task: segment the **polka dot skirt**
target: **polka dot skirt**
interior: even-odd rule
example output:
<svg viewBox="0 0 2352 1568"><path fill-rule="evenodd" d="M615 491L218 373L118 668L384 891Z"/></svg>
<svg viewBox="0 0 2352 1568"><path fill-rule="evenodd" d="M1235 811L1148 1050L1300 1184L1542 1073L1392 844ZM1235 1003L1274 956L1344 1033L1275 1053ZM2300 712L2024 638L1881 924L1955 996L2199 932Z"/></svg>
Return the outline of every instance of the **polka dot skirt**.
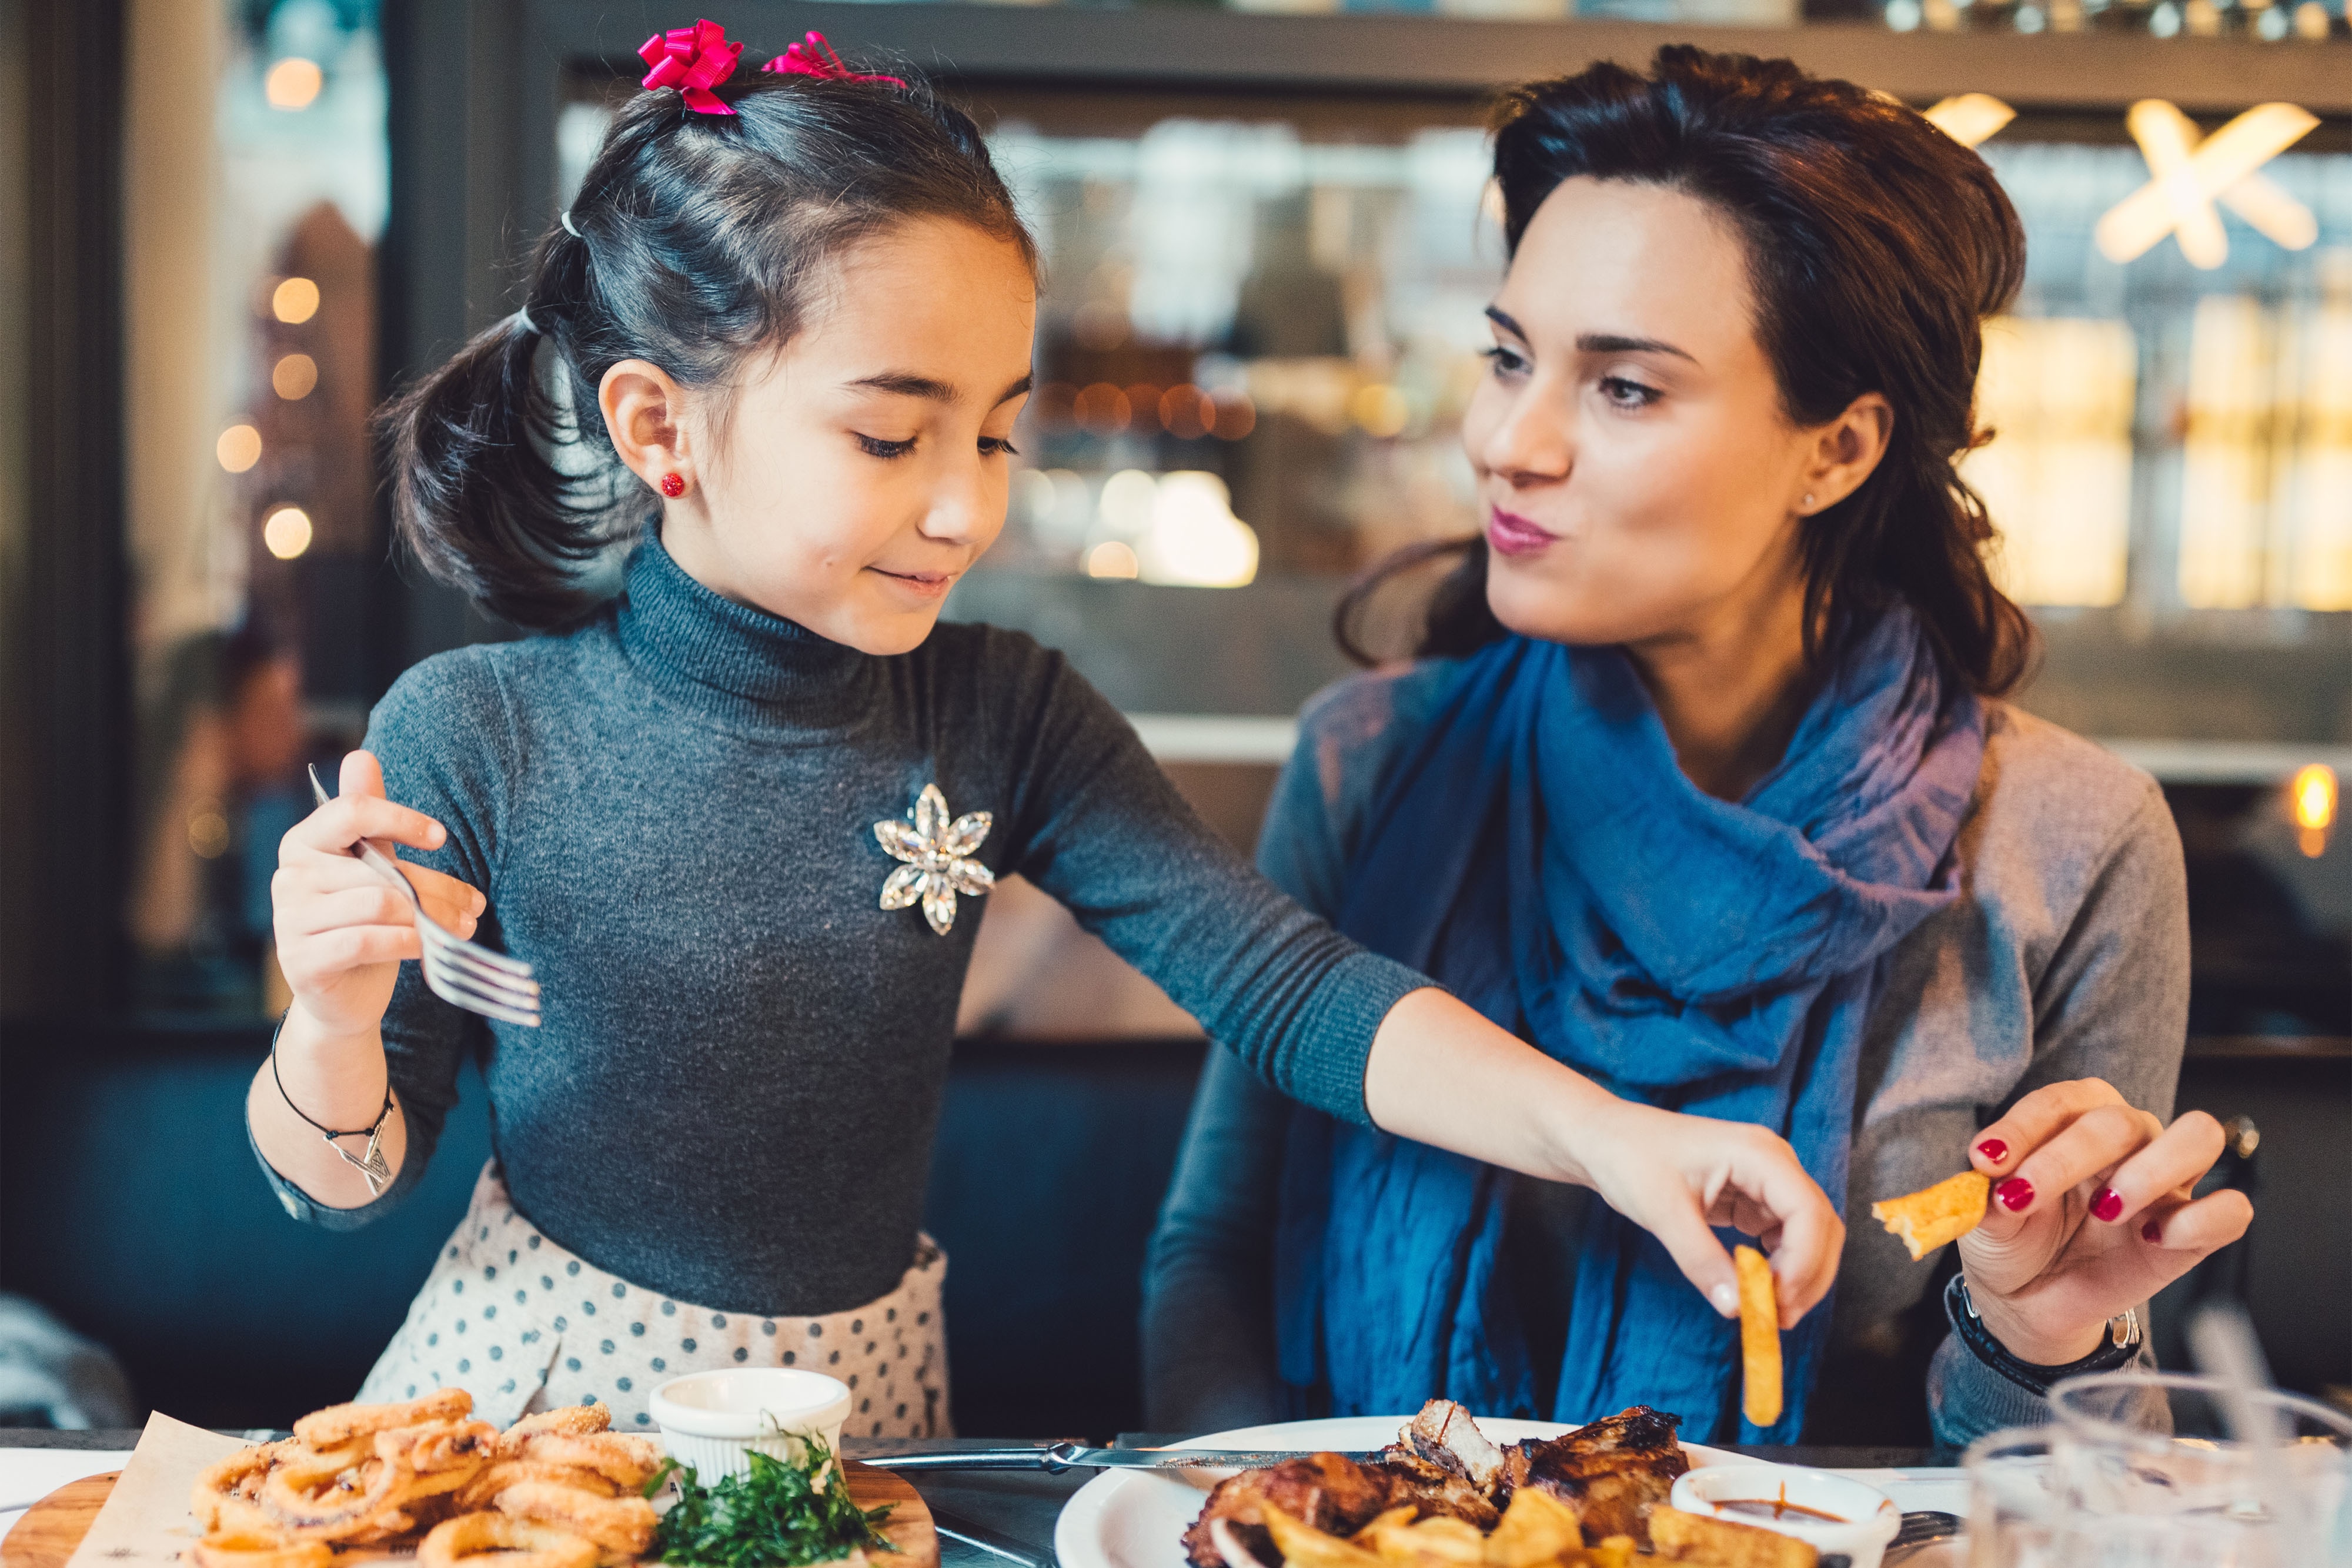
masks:
<svg viewBox="0 0 2352 1568"><path fill-rule="evenodd" d="M720 1311L667 1299L593 1267L541 1235L515 1209L495 1161L484 1168L465 1219L447 1243L406 1319L356 1396L361 1402L399 1402L439 1386L463 1386L474 1396L476 1416L503 1426L532 1411L591 1402L608 1405L616 1430L654 1430L647 1400L651 1388L684 1373L736 1365L804 1367L835 1375L850 1388L852 1404L845 1436L951 1437L941 1304L946 1256L928 1236L918 1235L915 1259L897 1290L865 1306L816 1318L772 1318Z"/></svg>

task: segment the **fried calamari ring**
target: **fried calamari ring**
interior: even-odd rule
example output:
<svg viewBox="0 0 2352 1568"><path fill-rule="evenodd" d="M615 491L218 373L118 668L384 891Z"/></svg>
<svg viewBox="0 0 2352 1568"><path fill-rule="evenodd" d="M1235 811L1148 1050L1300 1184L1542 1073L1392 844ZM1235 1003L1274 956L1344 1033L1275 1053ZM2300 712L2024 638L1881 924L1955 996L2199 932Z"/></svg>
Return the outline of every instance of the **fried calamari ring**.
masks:
<svg viewBox="0 0 2352 1568"><path fill-rule="evenodd" d="M208 1536L231 1535L250 1539L267 1536L289 1545L302 1538L258 1505L236 1493L199 1496L198 1505L191 1510L204 1532Z"/></svg>
<svg viewBox="0 0 2352 1568"><path fill-rule="evenodd" d="M476 1475L457 1496L456 1502L460 1509L488 1507L508 1487L523 1482L541 1482L589 1491L602 1497L617 1497L622 1489L598 1472L530 1459L498 1460Z"/></svg>
<svg viewBox="0 0 2352 1568"><path fill-rule="evenodd" d="M458 1468L474 1469L484 1463L501 1436L493 1425L480 1420L436 1424L378 1433L373 1439L373 1454L389 1461L403 1464L421 1475Z"/></svg>
<svg viewBox="0 0 2352 1568"><path fill-rule="evenodd" d="M467 1560L491 1552L516 1553L503 1559L498 1568L593 1568L601 1554L595 1542L551 1527L497 1513L473 1513L448 1520L428 1532L417 1551L418 1568L451 1568Z"/></svg>
<svg viewBox="0 0 2352 1568"><path fill-rule="evenodd" d="M332 1550L323 1542L307 1541L289 1542L274 1536L222 1533L208 1535L187 1547L183 1556L192 1568L326 1568L332 1560Z"/></svg>
<svg viewBox="0 0 2352 1568"><path fill-rule="evenodd" d="M513 1517L551 1524L585 1538L610 1552L633 1558L641 1554L651 1542L657 1518L651 1502L640 1495L606 1499L583 1490L560 1487L542 1482L521 1482L505 1489L497 1498L497 1509Z"/></svg>
<svg viewBox="0 0 2352 1568"><path fill-rule="evenodd" d="M445 1388L405 1403L373 1405L347 1404L325 1408L302 1417L294 1424L294 1436L315 1450L327 1450L356 1438L395 1428L460 1420L472 1414L472 1396L463 1389Z"/></svg>
<svg viewBox="0 0 2352 1568"><path fill-rule="evenodd" d="M544 1434L581 1436L602 1432L610 1427L610 1408L601 1404L554 1408L521 1418L505 1431L500 1440L499 1458L520 1458L524 1445L533 1437Z"/></svg>
<svg viewBox="0 0 2352 1568"><path fill-rule="evenodd" d="M369 1517L394 1504L395 1489L416 1479L405 1467L373 1458L334 1478L323 1492L298 1486L289 1478L289 1467L275 1468L264 1480L259 1500L263 1507L283 1524L299 1528L308 1538L332 1541L367 1528Z"/></svg>
<svg viewBox="0 0 2352 1568"><path fill-rule="evenodd" d="M225 1498L251 1498L284 1444L266 1444L246 1448L205 1469L192 1490L191 1510L208 1531L213 1527L208 1511Z"/></svg>
<svg viewBox="0 0 2352 1568"><path fill-rule="evenodd" d="M661 1463L661 1450L653 1439L607 1432L587 1436L538 1435L528 1439L523 1452L526 1459L593 1470L625 1490L640 1488Z"/></svg>

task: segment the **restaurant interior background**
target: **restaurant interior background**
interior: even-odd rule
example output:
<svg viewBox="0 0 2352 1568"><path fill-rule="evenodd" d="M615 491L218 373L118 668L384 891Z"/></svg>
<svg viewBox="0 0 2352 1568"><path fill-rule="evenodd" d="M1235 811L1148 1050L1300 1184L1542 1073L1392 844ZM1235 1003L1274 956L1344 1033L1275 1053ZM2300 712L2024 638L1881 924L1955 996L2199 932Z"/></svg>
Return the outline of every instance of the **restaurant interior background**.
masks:
<svg viewBox="0 0 2352 1568"><path fill-rule="evenodd" d="M2225 1289L2243 1289L2282 1384L2352 1400L2352 864L2335 791L2352 772L2352 33L2341 0L1461 0L1041 6L728 4L717 17L757 49L821 28L845 47L923 65L980 114L1045 249L1037 379L1006 536L948 613L1024 627L1070 656L1129 713L1207 817L1247 850L1299 702L1344 671L1328 628L1339 588L1391 548L1472 526L1455 428L1499 262L1479 123L1494 86L1685 38L1796 59L1928 107L1974 92L1947 123L1983 145L2031 235L2025 296L1990 335L1981 405L2001 436L1969 462L2007 536L2000 568L2048 640L2025 706L2119 748L2164 780L2190 859L2193 1019L2181 1103L2258 1124L2262 1214ZM563 204L648 32L692 17L635 0L0 0L0 1288L29 1297L121 1359L137 1401L213 1425L275 1424L353 1388L462 1204L488 1139L478 1083L406 1209L356 1235L325 1235L285 1218L251 1166L238 1103L285 992L268 954L268 875L280 832L305 810L300 767L356 741L372 701L415 658L503 631L391 559L364 420L383 392L510 308L515 256ZM970 1432L1101 1436L1138 1425L1137 1271L1202 1048L1192 1020L1017 881L990 898L934 1176L931 1225L947 1247L959 1423ZM2162 236L2127 261L2103 253L2094 225L2149 176L2126 110L2162 99L2207 133L2259 102L2293 101L2319 120L2226 204L2218 257ZM1924 1432L1924 1412L1895 1406L1825 1438L1895 1441Z"/></svg>

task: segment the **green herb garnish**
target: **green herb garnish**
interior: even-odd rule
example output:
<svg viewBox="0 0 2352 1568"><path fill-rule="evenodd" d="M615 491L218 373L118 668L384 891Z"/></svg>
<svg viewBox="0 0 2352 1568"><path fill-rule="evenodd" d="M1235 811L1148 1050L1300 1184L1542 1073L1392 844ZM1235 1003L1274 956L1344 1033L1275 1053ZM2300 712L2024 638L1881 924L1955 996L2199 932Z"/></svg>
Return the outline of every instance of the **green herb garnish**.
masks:
<svg viewBox="0 0 2352 1568"><path fill-rule="evenodd" d="M891 1509L861 1510L851 1498L841 1467L835 1465L821 1485L817 1479L833 1457L823 1440L811 1436L798 1462L788 1462L755 1449L749 1454L749 1475L729 1475L709 1487L700 1484L693 1468L668 1459L646 1485L645 1494L651 1499L676 1471L681 1498L659 1521L650 1558L704 1568L801 1568L841 1560L856 1548L895 1552L898 1549L878 1531Z"/></svg>

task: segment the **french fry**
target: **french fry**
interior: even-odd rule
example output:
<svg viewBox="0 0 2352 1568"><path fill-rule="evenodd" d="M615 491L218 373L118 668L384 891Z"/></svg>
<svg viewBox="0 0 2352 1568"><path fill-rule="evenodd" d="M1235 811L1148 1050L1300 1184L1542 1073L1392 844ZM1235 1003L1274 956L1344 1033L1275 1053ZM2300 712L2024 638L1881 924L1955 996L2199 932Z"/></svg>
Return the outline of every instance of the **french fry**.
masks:
<svg viewBox="0 0 2352 1568"><path fill-rule="evenodd" d="M1766 1257L1755 1249L1739 1245L1733 1255L1738 1276L1740 1329L1744 1371L1743 1410L1748 1421L1759 1427L1769 1427L1780 1419L1783 1406L1783 1377L1774 1279Z"/></svg>
<svg viewBox="0 0 2352 1568"><path fill-rule="evenodd" d="M1268 1502L1263 1509L1264 1521L1286 1563L1293 1568L1386 1568L1386 1560L1378 1553L1315 1529Z"/></svg>
<svg viewBox="0 0 2352 1568"><path fill-rule="evenodd" d="M1537 1487L1521 1487L1515 1493L1496 1529L1485 1539L1484 1560L1488 1568L1536 1568L1568 1556L1583 1545L1580 1518L1575 1509Z"/></svg>
<svg viewBox="0 0 2352 1568"><path fill-rule="evenodd" d="M1633 1536L1615 1535L1605 1538L1596 1544L1584 1550L1579 1557L1572 1559L1573 1568L1633 1568L1637 1546Z"/></svg>
<svg viewBox="0 0 2352 1568"><path fill-rule="evenodd" d="M1914 1261L1972 1230L1981 1222L1986 1211L1990 1178L1969 1169L1928 1187L1901 1197L1873 1203L1871 1215L1905 1243Z"/></svg>
<svg viewBox="0 0 2352 1568"><path fill-rule="evenodd" d="M1377 1551L1374 1542L1375 1533L1384 1529L1411 1524L1418 1513L1417 1505L1407 1503L1383 1511L1371 1520L1351 1538L1351 1543L1371 1551Z"/></svg>
<svg viewBox="0 0 2352 1568"><path fill-rule="evenodd" d="M1372 1550L1388 1562L1428 1565L1451 1564L1460 1568L1475 1568L1485 1560L1486 1538L1475 1526L1461 1520L1443 1516L1378 1529L1373 1534Z"/></svg>
<svg viewBox="0 0 2352 1568"><path fill-rule="evenodd" d="M1659 1559L1715 1568L1817 1568L1820 1554L1813 1545L1786 1535L1727 1521L1687 1513L1662 1504L1652 1511L1649 1524L1654 1550Z"/></svg>

